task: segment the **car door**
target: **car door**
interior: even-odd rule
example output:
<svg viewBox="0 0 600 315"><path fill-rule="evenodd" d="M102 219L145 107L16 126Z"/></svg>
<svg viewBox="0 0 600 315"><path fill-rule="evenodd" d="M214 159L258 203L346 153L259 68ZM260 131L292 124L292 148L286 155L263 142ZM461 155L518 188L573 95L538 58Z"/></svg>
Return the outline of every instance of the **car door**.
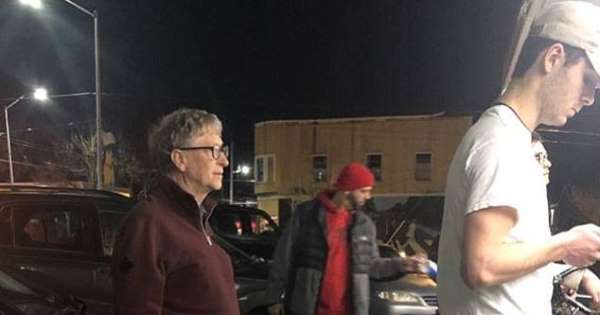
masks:
<svg viewBox="0 0 600 315"><path fill-rule="evenodd" d="M27 273L31 278L39 273L56 280L57 284L82 298L90 298L95 297L93 272L97 265L99 246L94 236L97 232L97 223L93 216L94 208L91 203L80 201L67 201L46 199L34 201L17 201L4 206L0 209L1 217L9 215L11 230L11 246L3 248L11 265L18 270L31 271Z"/></svg>
<svg viewBox="0 0 600 315"><path fill-rule="evenodd" d="M130 207L128 203L103 203L98 205L99 228L102 248L102 256L98 265L94 272L94 284L100 300L111 301L113 294L111 269L113 248L116 236L122 221Z"/></svg>
<svg viewBox="0 0 600 315"><path fill-rule="evenodd" d="M216 212L211 219L211 226L218 235L232 244L249 253L265 259L271 259L278 237L278 228L274 222L265 213L249 210L228 210Z"/></svg>

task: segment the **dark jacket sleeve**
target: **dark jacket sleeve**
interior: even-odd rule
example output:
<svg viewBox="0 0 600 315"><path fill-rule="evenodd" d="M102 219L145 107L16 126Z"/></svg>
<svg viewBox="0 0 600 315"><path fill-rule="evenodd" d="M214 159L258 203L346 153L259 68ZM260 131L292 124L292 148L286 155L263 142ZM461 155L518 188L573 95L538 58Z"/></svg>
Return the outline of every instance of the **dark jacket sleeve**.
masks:
<svg viewBox="0 0 600 315"><path fill-rule="evenodd" d="M160 255L159 225L157 221L150 217L136 215L132 213L125 221L121 228L115 244L115 252L113 256L113 274L115 315L145 315L162 314L163 294L166 276L165 268Z"/></svg>
<svg viewBox="0 0 600 315"><path fill-rule="evenodd" d="M295 235L298 230L299 222L297 212L295 210L291 220L284 230L279 240L274 253L271 267L269 272L268 283L266 290L265 297L266 301L270 304L282 303L281 297L288 283L288 277L290 273L292 265L292 258L294 243L296 238Z"/></svg>
<svg viewBox="0 0 600 315"><path fill-rule="evenodd" d="M361 214L361 221L363 221L362 234L358 239L359 243L358 248L369 259L365 259L368 263L368 273L370 278L375 279L398 277L404 274L404 265L403 263L404 259L400 257L382 258L379 252L376 239L376 229L375 225L370 218L363 214Z"/></svg>
<svg viewBox="0 0 600 315"><path fill-rule="evenodd" d="M404 258L399 257L395 257L385 258L379 257L379 253L377 249L377 246L374 242L375 249L377 252L373 257L369 272L369 277L373 279L379 279L386 278L399 277L405 274L404 263L403 264Z"/></svg>

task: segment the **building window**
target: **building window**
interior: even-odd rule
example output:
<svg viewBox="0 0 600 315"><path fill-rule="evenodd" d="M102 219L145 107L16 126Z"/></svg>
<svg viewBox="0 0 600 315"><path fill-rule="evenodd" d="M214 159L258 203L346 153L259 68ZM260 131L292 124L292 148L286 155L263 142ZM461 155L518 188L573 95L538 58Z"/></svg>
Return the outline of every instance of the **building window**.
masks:
<svg viewBox="0 0 600 315"><path fill-rule="evenodd" d="M366 166L370 169L374 176L376 181L381 181L382 179L382 154L368 154L366 157Z"/></svg>
<svg viewBox="0 0 600 315"><path fill-rule="evenodd" d="M422 152L420 153L416 153L415 176L415 180L422 181L431 181L431 170L432 154L429 152Z"/></svg>
<svg viewBox="0 0 600 315"><path fill-rule="evenodd" d="M274 182L275 174L275 159L274 155L264 155L255 157L255 180L259 183Z"/></svg>
<svg viewBox="0 0 600 315"><path fill-rule="evenodd" d="M314 182L326 182L327 180L327 156L325 155L316 155L312 157L313 177Z"/></svg>
<svg viewBox="0 0 600 315"><path fill-rule="evenodd" d="M265 176L264 159L261 157L257 157L255 161L255 178L256 182L265 182Z"/></svg>

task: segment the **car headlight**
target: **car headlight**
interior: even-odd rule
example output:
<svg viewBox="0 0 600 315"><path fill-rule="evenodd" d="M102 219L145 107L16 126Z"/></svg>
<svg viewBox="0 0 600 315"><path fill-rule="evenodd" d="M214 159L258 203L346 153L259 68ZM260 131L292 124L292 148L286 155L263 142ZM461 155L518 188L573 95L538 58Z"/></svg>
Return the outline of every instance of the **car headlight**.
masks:
<svg viewBox="0 0 600 315"><path fill-rule="evenodd" d="M413 293L405 291L377 291L376 294L380 299L389 301L394 303L405 304L412 304L419 305L423 304L421 298L417 295Z"/></svg>

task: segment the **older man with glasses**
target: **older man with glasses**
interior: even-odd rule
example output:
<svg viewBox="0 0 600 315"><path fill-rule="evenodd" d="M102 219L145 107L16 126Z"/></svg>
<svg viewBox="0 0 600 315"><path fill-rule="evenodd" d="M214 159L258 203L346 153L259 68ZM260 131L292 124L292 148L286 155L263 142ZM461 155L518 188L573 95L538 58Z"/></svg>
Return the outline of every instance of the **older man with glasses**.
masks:
<svg viewBox="0 0 600 315"><path fill-rule="evenodd" d="M163 117L153 129L149 137L149 148L160 176L125 220L116 241L113 269L116 315L156 314L167 315L199 315L203 314L222 315L239 315L231 261L227 254L212 240L212 231L207 223L216 203L206 197L210 192L221 189L224 169L228 164L228 151L221 138L222 124L215 115L196 109L181 109Z"/></svg>

